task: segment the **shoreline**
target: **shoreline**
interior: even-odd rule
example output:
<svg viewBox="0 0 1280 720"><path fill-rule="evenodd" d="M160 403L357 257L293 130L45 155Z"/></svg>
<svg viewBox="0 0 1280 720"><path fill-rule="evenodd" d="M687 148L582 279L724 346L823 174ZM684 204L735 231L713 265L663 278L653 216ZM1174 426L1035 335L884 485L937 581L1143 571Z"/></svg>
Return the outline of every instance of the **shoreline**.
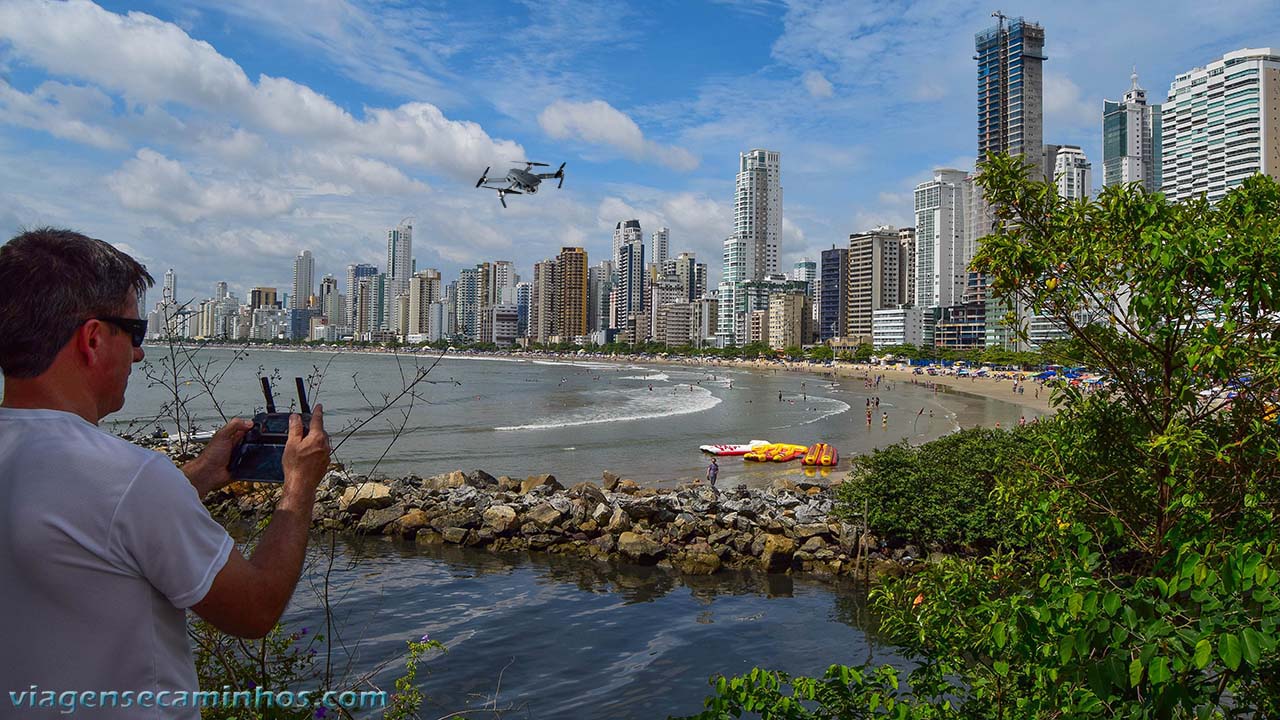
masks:
<svg viewBox="0 0 1280 720"><path fill-rule="evenodd" d="M995 400L1032 410L1038 415L1051 415L1056 411L1049 403L1051 388L1034 381L1029 382L1026 394L1012 393L1012 381L1006 378L943 375L913 375L911 370L896 365L890 366L835 361L832 365L804 361L725 359L705 357L664 357L645 355L626 355L570 354L539 351L515 352L506 351L476 352L456 350L442 354L446 357L508 361L538 361L571 364L584 362L645 365L675 365L703 369L730 369L783 372L844 379L861 379L879 376L894 383L915 381L921 384L931 383L949 392L982 399ZM281 352L304 352L423 356L438 357L442 352L430 349L404 350L397 348L313 347L262 345L211 344L202 347L248 349L252 348Z"/></svg>

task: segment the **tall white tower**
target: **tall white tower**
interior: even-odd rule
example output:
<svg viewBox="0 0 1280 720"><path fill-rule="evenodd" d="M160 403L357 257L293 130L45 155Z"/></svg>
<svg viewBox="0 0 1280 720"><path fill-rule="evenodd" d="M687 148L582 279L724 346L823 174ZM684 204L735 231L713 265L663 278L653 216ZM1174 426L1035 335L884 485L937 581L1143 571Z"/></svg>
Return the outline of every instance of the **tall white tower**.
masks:
<svg viewBox="0 0 1280 720"><path fill-rule="evenodd" d="M755 149L740 154L739 170L736 180L734 211L735 235L745 244L746 280L763 280L766 275L779 272L779 257L783 207L783 194L780 182L780 153L762 149Z"/></svg>
<svg viewBox="0 0 1280 720"><path fill-rule="evenodd" d="M302 250L295 259L293 271L293 280L292 293L290 297L290 308L295 309L303 309L308 307L308 302L314 290L314 258L309 250Z"/></svg>
<svg viewBox="0 0 1280 720"><path fill-rule="evenodd" d="M410 278L412 274L412 224L407 217L395 228L387 232L387 259L384 309L382 323L382 327L390 327L392 320L392 310L395 306L395 298L408 293Z"/></svg>

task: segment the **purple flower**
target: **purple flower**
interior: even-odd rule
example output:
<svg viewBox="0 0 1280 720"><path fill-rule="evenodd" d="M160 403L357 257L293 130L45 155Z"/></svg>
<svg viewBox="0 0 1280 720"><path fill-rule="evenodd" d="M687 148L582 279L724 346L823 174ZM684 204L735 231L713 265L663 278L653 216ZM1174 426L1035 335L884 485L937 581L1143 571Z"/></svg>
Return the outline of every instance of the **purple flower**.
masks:
<svg viewBox="0 0 1280 720"><path fill-rule="evenodd" d="M306 635L308 631L308 628L304 627L301 630L301 635Z"/></svg>
<svg viewBox="0 0 1280 720"><path fill-rule="evenodd" d="M255 682L249 679L248 684L249 689L253 689L257 687Z"/></svg>
<svg viewBox="0 0 1280 720"><path fill-rule="evenodd" d="M317 707L314 716L316 718L323 718L327 717L327 711L325 707L321 706Z"/></svg>
<svg viewBox="0 0 1280 720"><path fill-rule="evenodd" d="M425 642L429 641L429 634L424 634L421 638L420 642Z"/></svg>

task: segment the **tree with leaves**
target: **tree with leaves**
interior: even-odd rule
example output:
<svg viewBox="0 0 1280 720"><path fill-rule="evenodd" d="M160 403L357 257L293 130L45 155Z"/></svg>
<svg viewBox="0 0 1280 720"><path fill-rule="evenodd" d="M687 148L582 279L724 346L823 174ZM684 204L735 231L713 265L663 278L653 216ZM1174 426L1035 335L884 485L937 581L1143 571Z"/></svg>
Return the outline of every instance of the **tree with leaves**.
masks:
<svg viewBox="0 0 1280 720"><path fill-rule="evenodd" d="M1052 184L1031 179L1022 159L994 155L982 166L979 183L998 216L992 234L982 239L972 267L985 274L997 299L1057 321L1072 339L1053 348L1055 355L1106 373L1107 383L1092 393L1067 385L1055 391L1056 416L1034 428L1034 441L1000 464L991 501L1005 541L989 555L943 561L872 591L881 631L920 662L912 669L833 666L819 679L761 670L735 678L717 678L703 718L739 717L744 712L770 718L1273 717L1280 713L1280 535L1274 522L1280 497L1280 428L1276 424L1280 343L1280 185L1265 176L1251 177L1214 206L1202 199L1175 203L1135 186L1109 186L1094 200L1061 200Z"/></svg>

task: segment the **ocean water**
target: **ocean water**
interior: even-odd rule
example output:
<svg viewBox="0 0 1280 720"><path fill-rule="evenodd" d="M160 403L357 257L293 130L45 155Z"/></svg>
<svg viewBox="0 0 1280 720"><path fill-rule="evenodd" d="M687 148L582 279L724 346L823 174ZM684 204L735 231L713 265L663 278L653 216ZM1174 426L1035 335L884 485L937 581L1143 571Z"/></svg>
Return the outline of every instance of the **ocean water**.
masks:
<svg viewBox="0 0 1280 720"><path fill-rule="evenodd" d="M566 486L585 480L599 481L605 470L650 486L668 486L704 477L707 461L699 445L741 443L755 439L802 444L822 441L837 446L843 460L900 441L920 443L975 424L1012 426L1025 411L1010 403L904 384L867 389L862 380L751 370L602 362L557 362L508 358L432 357L253 350L205 349L192 361L180 357L185 379L178 389L185 415L161 410L174 399L168 361L162 348L148 348L147 367L135 366L123 410L108 420L117 430L150 431L156 424L171 432L179 426L217 427L223 415L249 415L263 406L258 375L275 376L278 406L286 407L294 396L294 376L309 377L313 399L325 405L326 426L335 440L337 458L355 472L427 476L458 469L480 468L494 475L554 474ZM801 477L807 471L798 463L760 464L729 457L721 460L720 483L760 486L779 476ZM373 421L367 419L427 366L426 380ZM217 382L193 381L194 369ZM867 402L872 402L872 421L867 424Z"/></svg>

